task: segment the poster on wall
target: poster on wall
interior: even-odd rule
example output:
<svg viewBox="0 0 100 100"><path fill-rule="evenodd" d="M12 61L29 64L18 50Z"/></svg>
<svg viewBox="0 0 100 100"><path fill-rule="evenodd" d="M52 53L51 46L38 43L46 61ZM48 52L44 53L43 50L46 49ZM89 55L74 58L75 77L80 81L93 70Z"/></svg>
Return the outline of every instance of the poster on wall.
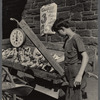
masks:
<svg viewBox="0 0 100 100"><path fill-rule="evenodd" d="M51 28L53 24L57 17L57 5L54 3L52 3L41 7L40 12L40 33L42 37L44 34L55 34L55 32L52 32Z"/></svg>

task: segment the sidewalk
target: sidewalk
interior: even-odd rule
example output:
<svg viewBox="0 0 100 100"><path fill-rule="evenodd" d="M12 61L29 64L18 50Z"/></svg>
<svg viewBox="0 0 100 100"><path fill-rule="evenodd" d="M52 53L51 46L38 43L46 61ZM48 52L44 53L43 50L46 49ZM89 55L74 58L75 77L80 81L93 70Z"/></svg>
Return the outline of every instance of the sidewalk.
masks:
<svg viewBox="0 0 100 100"><path fill-rule="evenodd" d="M98 80L94 79L96 78L90 77L92 78L87 78L87 86L86 90L88 97L88 99L86 100L99 100L98 97ZM99 68L97 64L98 64L98 58L96 58L96 66L95 64L96 67L94 73L94 74L98 75L99 71Z"/></svg>
<svg viewBox="0 0 100 100"><path fill-rule="evenodd" d="M98 80L97 80L94 78L88 78L87 81L87 86L86 90L88 98L88 99L85 100L98 100Z"/></svg>

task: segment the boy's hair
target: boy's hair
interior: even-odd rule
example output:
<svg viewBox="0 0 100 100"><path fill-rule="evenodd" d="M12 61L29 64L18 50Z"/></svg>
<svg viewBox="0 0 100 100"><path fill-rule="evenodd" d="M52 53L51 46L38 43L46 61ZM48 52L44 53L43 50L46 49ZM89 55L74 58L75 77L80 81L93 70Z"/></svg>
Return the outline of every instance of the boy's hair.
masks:
<svg viewBox="0 0 100 100"><path fill-rule="evenodd" d="M69 28L69 22L63 19L64 18L60 18L56 20L53 25L51 29L53 29L51 30L56 32L60 29L62 29L62 27Z"/></svg>

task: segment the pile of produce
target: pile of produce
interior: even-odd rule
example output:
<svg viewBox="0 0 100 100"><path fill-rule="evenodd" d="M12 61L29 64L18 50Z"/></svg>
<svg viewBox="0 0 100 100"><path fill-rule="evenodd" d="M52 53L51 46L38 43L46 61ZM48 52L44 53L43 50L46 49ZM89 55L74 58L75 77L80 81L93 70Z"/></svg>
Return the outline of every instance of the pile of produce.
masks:
<svg viewBox="0 0 100 100"><path fill-rule="evenodd" d="M19 63L24 66L32 68L37 68L45 71L52 72L54 71L54 69L48 62L44 57L38 50L37 48L33 48L35 49L33 50L29 47L22 47L18 48L11 48L5 49L7 50L2 49L2 58L3 60L8 59L12 59L15 63ZM54 54L52 55L55 60L59 58L56 54Z"/></svg>

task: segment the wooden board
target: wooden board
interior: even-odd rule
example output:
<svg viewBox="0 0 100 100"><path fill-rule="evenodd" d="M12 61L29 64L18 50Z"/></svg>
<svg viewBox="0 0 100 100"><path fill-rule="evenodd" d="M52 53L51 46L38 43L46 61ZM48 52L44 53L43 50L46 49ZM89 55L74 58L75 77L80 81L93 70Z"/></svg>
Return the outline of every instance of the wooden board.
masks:
<svg viewBox="0 0 100 100"><path fill-rule="evenodd" d="M14 60L8 59L2 59L2 66L5 66L16 69L16 70L24 72L27 68L24 68L26 67L18 63L15 63Z"/></svg>
<svg viewBox="0 0 100 100"><path fill-rule="evenodd" d="M47 88L36 84L35 90L37 91L45 94L57 99L59 98L59 88L58 91L54 91L53 87L52 89L49 89Z"/></svg>
<svg viewBox="0 0 100 100"><path fill-rule="evenodd" d="M6 67L6 66L12 68L16 69L16 70L20 71L30 74L32 73L29 73L29 70L33 72L33 77L35 77L51 82L51 81L55 84L60 84L64 81L61 80L61 76L59 74L46 72L47 71L41 71L43 70L33 68L29 68L18 63L15 63L13 60L7 59L3 60L2 61L2 65Z"/></svg>
<svg viewBox="0 0 100 100"><path fill-rule="evenodd" d="M53 66L55 70L62 76L64 76L64 71L61 66L57 63L49 53L46 48L43 44L38 38L32 30L24 20L20 20L22 21L19 23L19 25L23 30L28 37L31 41L37 48L44 56L52 66L52 68Z"/></svg>

